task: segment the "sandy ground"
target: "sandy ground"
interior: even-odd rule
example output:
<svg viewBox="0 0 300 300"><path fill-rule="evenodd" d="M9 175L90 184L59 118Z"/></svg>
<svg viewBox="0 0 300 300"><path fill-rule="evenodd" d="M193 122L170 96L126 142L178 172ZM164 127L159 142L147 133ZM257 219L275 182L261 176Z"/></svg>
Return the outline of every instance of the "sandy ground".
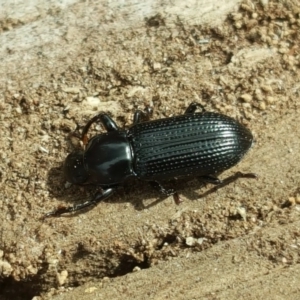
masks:
<svg viewBox="0 0 300 300"><path fill-rule="evenodd" d="M74 1L27 3L7 1L0 11L0 105L1 113L0 214L1 218L0 245L0 299L195 299L299 299L300 261L300 174L299 94L300 90L300 6L298 1L190 1L190 5L182 5L180 0L168 4L153 1L140 4L134 1L121 4L99 1ZM258 173L258 179L242 179L215 191L211 185L201 186L197 180L177 182L177 188L184 202L176 206L171 197L164 199L145 182L132 181L116 194L93 209L80 214L43 220L42 215L58 207L85 201L94 193L95 187L81 188L67 185L62 172L62 162L78 143L76 136L88 120L99 111L107 111L122 128L130 125L134 111L149 105L154 109L153 119L181 114L191 101L199 101L209 110L230 115L249 127L255 136L255 145L241 163L220 175L223 180L237 171ZM93 133L101 129L95 126Z"/></svg>

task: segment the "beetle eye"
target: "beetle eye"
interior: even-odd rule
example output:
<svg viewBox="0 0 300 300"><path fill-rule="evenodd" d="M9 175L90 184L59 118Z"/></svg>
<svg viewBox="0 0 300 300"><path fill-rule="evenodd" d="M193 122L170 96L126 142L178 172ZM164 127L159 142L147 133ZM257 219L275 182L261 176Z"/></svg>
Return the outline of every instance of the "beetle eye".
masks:
<svg viewBox="0 0 300 300"><path fill-rule="evenodd" d="M83 184L87 181L88 175L84 167L83 160L83 152L75 152L70 154L69 154L66 159L64 165L64 173L66 178L68 182L70 182L74 184Z"/></svg>

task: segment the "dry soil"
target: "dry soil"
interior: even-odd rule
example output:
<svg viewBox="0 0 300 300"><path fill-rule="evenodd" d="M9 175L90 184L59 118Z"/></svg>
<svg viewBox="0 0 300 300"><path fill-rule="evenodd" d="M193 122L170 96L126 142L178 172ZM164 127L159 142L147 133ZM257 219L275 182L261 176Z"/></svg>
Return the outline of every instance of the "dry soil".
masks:
<svg viewBox="0 0 300 300"><path fill-rule="evenodd" d="M299 118L300 70L300 5L298 1L282 0L262 1L210 1L191 1L189 6L177 1L171 4L153 2L140 4L133 1L121 5L102 1L64 1L59 4L49 1L40 6L24 6L16 1L8 2L0 14L0 131L1 135L0 164L0 219L0 299L151 299L300 299L300 261L300 150ZM174 204L172 197L164 199L146 183L135 180L129 182L117 194L88 211L66 217L42 219L44 214L58 207L83 202L95 192L95 187L82 188L66 184L62 170L62 164L67 154L80 145L77 137L87 121L99 111L109 112L120 127L130 126L134 110L151 106L154 110L153 119L181 114L192 100L201 103L209 110L232 116L250 128L255 137L255 145L240 164L220 175L223 180L238 171L256 173L259 179L240 179L219 189L210 185L202 186L197 180L176 182L176 186L184 202L179 205ZM91 134L102 129L96 125Z"/></svg>

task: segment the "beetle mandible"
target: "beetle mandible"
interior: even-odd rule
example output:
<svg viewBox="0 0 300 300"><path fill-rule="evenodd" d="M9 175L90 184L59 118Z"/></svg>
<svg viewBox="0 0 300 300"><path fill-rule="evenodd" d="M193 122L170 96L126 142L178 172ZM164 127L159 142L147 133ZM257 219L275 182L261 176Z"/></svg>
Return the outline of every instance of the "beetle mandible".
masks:
<svg viewBox="0 0 300 300"><path fill-rule="evenodd" d="M219 113L207 112L201 104L193 102L188 107L183 115L149 121L145 121L150 115L150 110L144 112L138 109L134 115L133 125L126 129L119 129L114 121L106 113L101 113L92 118L85 126L82 133L82 140L85 147L85 151L76 151L68 155L64 164L64 173L68 182L78 185L93 184L98 186L102 189L96 193L92 199L83 203L69 207L61 207L54 211L47 213L46 217L59 215L80 210L96 204L112 195L130 177L136 177L150 182L166 195L173 195L175 200L179 201L179 197L176 191L172 189L165 189L160 182L174 178L191 176L199 177L205 182L219 184L223 182L216 177L219 173L236 165L251 147L253 142L253 137L249 129L228 116ZM88 141L87 134L91 125L97 121L101 123L107 131L93 137ZM256 177L253 173L246 174L238 173L238 177ZM200 113L195 111L201 109Z"/></svg>

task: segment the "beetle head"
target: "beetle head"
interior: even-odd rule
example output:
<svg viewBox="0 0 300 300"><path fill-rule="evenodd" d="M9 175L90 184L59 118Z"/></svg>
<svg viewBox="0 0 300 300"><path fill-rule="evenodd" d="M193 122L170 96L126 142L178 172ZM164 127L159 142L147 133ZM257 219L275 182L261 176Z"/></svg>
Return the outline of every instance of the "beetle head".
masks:
<svg viewBox="0 0 300 300"><path fill-rule="evenodd" d="M68 182L75 184L85 184L88 178L88 174L85 168L84 169L83 156L83 152L79 151L78 152L74 152L68 155L65 161L64 166L64 173L66 178Z"/></svg>

